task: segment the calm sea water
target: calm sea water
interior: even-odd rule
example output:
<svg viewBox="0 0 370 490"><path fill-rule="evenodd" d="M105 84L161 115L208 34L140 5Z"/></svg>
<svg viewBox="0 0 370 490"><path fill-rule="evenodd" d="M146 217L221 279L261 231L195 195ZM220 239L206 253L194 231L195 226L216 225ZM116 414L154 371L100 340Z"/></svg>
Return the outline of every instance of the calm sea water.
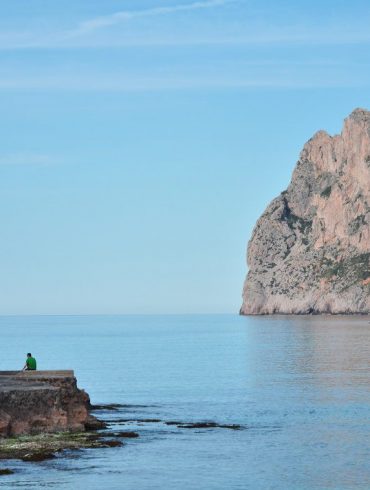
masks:
<svg viewBox="0 0 370 490"><path fill-rule="evenodd" d="M162 421L177 420L186 422L209 420L221 423L236 423L245 426L244 430L236 431L218 428L210 430L179 429L162 423L131 423L121 428L139 430L140 439L126 440L124 447L70 452L56 459L40 463L5 462L0 464L16 470L15 475L0 477L0 488L105 489L159 490L308 489L370 489L370 323L367 317L264 317L200 316L142 316L0 317L1 353L0 370L23 367L25 353L31 351L37 358L40 369L75 369L79 385L88 391L93 403L119 403L131 405L112 415L102 412L102 416L140 419L157 418Z"/></svg>

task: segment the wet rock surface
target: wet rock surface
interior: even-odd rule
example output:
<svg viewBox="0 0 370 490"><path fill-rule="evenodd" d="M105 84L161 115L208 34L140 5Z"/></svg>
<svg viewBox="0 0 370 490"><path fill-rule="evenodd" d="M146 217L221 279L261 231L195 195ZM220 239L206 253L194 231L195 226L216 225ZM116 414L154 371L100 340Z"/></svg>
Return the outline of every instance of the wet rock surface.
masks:
<svg viewBox="0 0 370 490"><path fill-rule="evenodd" d="M305 144L288 188L272 201L257 222L248 245L247 260L249 270L244 286L241 314L310 314L314 313L351 314L370 312L370 112L362 109L356 109L345 121L341 135L331 136L324 131L319 131Z"/></svg>
<svg viewBox="0 0 370 490"><path fill-rule="evenodd" d="M114 447L122 445L121 441L111 439L111 437L107 438L108 434L103 433L77 432L79 433L65 432L59 433L50 433L44 434L13 437L0 440L0 459L19 459L30 462L42 461L54 458L57 453L66 450L77 450L91 448L101 448Z"/></svg>

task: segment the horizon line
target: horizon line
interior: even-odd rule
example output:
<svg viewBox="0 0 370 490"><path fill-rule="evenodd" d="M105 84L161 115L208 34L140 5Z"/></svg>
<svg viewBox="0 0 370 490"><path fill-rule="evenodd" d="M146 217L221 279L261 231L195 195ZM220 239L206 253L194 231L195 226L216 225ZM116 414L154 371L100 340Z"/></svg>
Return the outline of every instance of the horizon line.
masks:
<svg viewBox="0 0 370 490"><path fill-rule="evenodd" d="M239 313L231 312L197 312L187 313L183 312L179 313L170 312L166 313L11 313L7 314L3 313L0 313L0 317L23 317L60 316L181 316L204 315L235 315L240 316Z"/></svg>

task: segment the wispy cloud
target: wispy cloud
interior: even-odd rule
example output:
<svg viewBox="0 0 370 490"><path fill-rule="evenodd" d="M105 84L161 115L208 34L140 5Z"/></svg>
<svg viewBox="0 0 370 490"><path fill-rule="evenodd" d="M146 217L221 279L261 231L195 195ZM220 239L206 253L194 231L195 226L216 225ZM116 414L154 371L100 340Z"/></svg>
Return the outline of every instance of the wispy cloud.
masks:
<svg viewBox="0 0 370 490"><path fill-rule="evenodd" d="M0 166L8 165L9 166L45 166L56 165L61 163L61 159L55 156L51 155L38 153L28 152L14 152L11 153L0 155Z"/></svg>
<svg viewBox="0 0 370 490"><path fill-rule="evenodd" d="M170 14L180 12L193 11L203 9L209 9L231 3L238 0L206 0L204 1L198 1L188 4L182 4L166 7L157 7L148 9L128 11L121 11L108 15L96 17L82 22L75 31L71 31L70 35L76 36L90 33L94 31L121 23L132 19L144 17L150 17Z"/></svg>
<svg viewBox="0 0 370 490"><path fill-rule="evenodd" d="M217 46L221 45L231 48L235 46L270 46L274 48L294 45L315 46L337 46L370 43L370 32L368 28L370 13L365 12L361 17L344 17L343 12L335 18L323 23L319 14L306 16L303 8L298 18L297 11L283 17L277 5L256 9L256 0L205 0L191 1L180 0L176 5L133 10L124 10L85 19L79 22L70 18L62 23L51 17L49 27L31 22L27 30L0 31L0 50L55 49L124 48L147 47ZM208 15L207 9L221 13L216 19ZM182 14L180 22L175 22L171 15ZM130 21L136 19L149 19L145 24ZM184 15L192 10L195 15Z"/></svg>
<svg viewBox="0 0 370 490"><path fill-rule="evenodd" d="M81 74L77 77L69 76L41 77L28 77L0 80L0 91L9 90L62 91L89 92L128 93L194 90L265 89L347 88L369 87L369 83L364 77L350 77L346 78L334 74L322 76L299 76L295 73L287 70L285 74L275 74L271 72L253 75L233 74L225 76L214 74L189 74L185 76L131 76L125 77ZM62 163L60 159L48 155L20 153L0 156L0 165L53 165Z"/></svg>

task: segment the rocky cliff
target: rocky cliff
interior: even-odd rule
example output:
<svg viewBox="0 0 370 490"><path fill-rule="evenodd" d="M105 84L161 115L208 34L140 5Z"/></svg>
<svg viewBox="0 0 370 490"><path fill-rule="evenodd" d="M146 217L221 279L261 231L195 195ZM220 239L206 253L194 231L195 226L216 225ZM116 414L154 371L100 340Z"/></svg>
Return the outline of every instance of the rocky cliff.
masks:
<svg viewBox="0 0 370 490"><path fill-rule="evenodd" d="M248 245L247 260L249 270L244 286L241 314L247 314L366 313L370 313L370 112L362 109L356 109L345 121L341 135L331 136L324 131L319 131L305 144L288 188L272 201L257 222Z"/></svg>
<svg viewBox="0 0 370 490"><path fill-rule="evenodd" d="M34 434L46 432L71 431L83 431L88 428L101 428L101 423L89 414L90 401L87 393L77 388L77 383L72 371L62 372L39 371L22 373L21 372L0 372L0 437L4 437L25 434Z"/></svg>

